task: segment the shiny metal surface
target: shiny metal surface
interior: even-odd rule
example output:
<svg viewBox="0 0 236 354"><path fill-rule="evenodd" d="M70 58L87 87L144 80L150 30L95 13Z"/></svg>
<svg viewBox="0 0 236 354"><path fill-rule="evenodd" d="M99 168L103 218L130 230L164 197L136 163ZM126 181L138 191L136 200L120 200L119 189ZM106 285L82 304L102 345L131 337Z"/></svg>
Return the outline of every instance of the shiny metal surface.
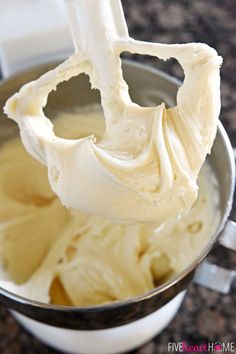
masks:
<svg viewBox="0 0 236 354"><path fill-rule="evenodd" d="M209 289L214 290L220 293L224 294L228 294L230 291L233 283L236 278L236 271L227 269L214 264L212 264L206 261L203 261L199 266L196 271L195 275L193 279L194 283L205 287Z"/></svg>
<svg viewBox="0 0 236 354"><path fill-rule="evenodd" d="M219 242L221 246L228 248L234 251L236 251L236 222L232 221L233 220L228 220L225 227L224 231L222 233L219 238Z"/></svg>
<svg viewBox="0 0 236 354"><path fill-rule="evenodd" d="M210 263L207 261L203 261L197 268L192 282L223 294L229 294L233 284L236 278L236 270L227 269L219 266L215 264ZM224 228L220 234L218 241L221 246L230 249L228 250L236 251L236 222L228 219ZM233 149L234 156L236 159L235 149Z"/></svg>

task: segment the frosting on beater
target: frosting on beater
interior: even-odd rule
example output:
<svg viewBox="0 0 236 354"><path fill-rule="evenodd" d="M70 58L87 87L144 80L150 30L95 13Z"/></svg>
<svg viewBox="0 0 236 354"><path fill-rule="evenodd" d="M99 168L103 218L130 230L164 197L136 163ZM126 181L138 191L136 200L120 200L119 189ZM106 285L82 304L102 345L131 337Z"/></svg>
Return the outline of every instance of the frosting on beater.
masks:
<svg viewBox="0 0 236 354"><path fill-rule="evenodd" d="M201 167L212 146L217 130L217 122L220 110L220 79L219 70L222 60L214 49L202 43L176 44L167 44L151 43L134 40L129 36L120 1L67 0L67 5L75 47L75 52L70 58L53 70L45 74L38 79L25 85L6 102L5 111L19 125L22 142L29 153L48 167L48 174L51 187L64 205L108 218L121 223L152 222L161 224L172 218L184 210L189 209L197 198L198 188L196 181ZM99 89L105 118L105 132L101 141L97 142L93 136L71 140L63 139L56 136L53 130L53 125L43 112L49 94L59 83L82 73L88 74L93 87ZM177 105L172 108L166 108L164 103L156 107L141 107L130 100L127 83L123 80L120 55L123 51L154 56L164 60L175 58L183 68L185 76L183 83L177 94Z"/></svg>

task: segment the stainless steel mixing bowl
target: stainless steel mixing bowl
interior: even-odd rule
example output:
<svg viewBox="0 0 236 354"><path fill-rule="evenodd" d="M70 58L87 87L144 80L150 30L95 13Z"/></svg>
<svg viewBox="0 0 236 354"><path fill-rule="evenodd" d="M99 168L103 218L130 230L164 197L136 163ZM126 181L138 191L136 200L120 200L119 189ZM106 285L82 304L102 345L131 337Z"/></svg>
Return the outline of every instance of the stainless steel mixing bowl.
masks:
<svg viewBox="0 0 236 354"><path fill-rule="evenodd" d="M13 294L0 288L0 299L2 303L22 314L37 321L59 327L84 330L109 328L126 324L146 316L159 309L187 287L194 274L197 267L207 255L216 241L228 218L231 209L234 187L235 172L233 152L227 134L219 121L217 136L211 154L208 159L219 182L220 188L220 201L221 219L216 233L212 235L207 245L196 259L185 269L167 282L140 296L123 301L86 308L54 306L32 301ZM155 69L126 60L123 64L124 76L129 85L132 100L142 105L149 101L152 105L165 101L167 106L174 105L177 89L180 84L177 80ZM57 91L50 94L46 111L47 115L52 118L60 111L70 110L74 107L98 102L100 98L98 91L90 89L90 85L88 79L84 74L79 77L71 79L67 82L59 85ZM36 78L53 67L55 64L45 65L26 72L2 82L0 86L0 106L3 107L6 99L19 89L23 84ZM2 143L19 133L16 125L1 113L0 128L0 142Z"/></svg>

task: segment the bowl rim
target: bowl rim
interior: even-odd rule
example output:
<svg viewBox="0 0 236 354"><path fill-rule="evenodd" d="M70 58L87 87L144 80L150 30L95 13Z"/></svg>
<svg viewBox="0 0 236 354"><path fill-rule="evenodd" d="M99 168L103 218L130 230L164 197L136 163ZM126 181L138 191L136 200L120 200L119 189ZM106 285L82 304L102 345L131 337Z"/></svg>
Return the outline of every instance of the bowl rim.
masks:
<svg viewBox="0 0 236 354"><path fill-rule="evenodd" d="M180 272L164 283L140 295L126 299L107 303L84 307L76 306L66 306L43 303L43 302L32 300L0 287L0 302L1 300L1 295L19 304L25 305L29 305L35 308L39 308L61 312L71 312L80 313L99 312L112 310L149 299L159 294L164 292L179 282L192 272L193 272L198 265L203 261L212 248L224 227L229 216L232 207L235 184L235 160L233 150L228 136L221 122L218 121L217 135L218 133L222 139L225 146L225 149L228 153L231 180L228 201L226 209L221 221L216 231L207 244L193 262ZM130 66L155 75L177 86L181 86L181 81L167 73L164 72L147 64L140 63L129 59L123 59L122 63L129 67ZM14 75L7 79L0 82L0 86L1 86L9 81L11 81L25 73L29 73L31 71L52 65L57 64L57 62L50 62L45 64L36 66L23 71Z"/></svg>

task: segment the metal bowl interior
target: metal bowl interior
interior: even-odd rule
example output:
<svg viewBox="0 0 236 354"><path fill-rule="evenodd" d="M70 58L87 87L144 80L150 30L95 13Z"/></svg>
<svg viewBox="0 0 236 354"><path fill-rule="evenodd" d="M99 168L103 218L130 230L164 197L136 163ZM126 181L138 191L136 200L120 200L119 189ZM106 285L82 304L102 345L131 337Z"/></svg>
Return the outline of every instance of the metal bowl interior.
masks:
<svg viewBox="0 0 236 354"><path fill-rule="evenodd" d="M14 309L30 317L46 323L67 328L94 329L121 325L142 317L154 311L167 302L185 288L193 275L195 268L207 255L215 242L227 219L231 209L233 196L235 173L233 152L227 135L221 123L219 122L217 136L211 154L207 158L213 169L220 186L220 207L222 216L216 233L212 235L209 242L196 259L185 269L167 282L140 296L123 301L92 307L85 308L48 305L20 297L0 288L0 300L9 307ZM164 101L167 106L174 106L176 101L176 92L181 83L168 75L155 69L130 61L124 61L123 66L124 76L129 86L131 98L135 102L143 106L159 104ZM81 75L58 85L58 90L50 93L47 106L45 110L47 116L53 119L58 112L69 110L78 107L100 102L100 93L96 90L91 90L87 75ZM45 72L55 67L58 63L53 63L33 69L4 81L0 85L0 107L4 106L6 99L14 93L25 83L35 79ZM0 116L0 144L17 135L19 130L14 122L6 118L1 109ZM97 315L99 316L100 324L97 323Z"/></svg>

